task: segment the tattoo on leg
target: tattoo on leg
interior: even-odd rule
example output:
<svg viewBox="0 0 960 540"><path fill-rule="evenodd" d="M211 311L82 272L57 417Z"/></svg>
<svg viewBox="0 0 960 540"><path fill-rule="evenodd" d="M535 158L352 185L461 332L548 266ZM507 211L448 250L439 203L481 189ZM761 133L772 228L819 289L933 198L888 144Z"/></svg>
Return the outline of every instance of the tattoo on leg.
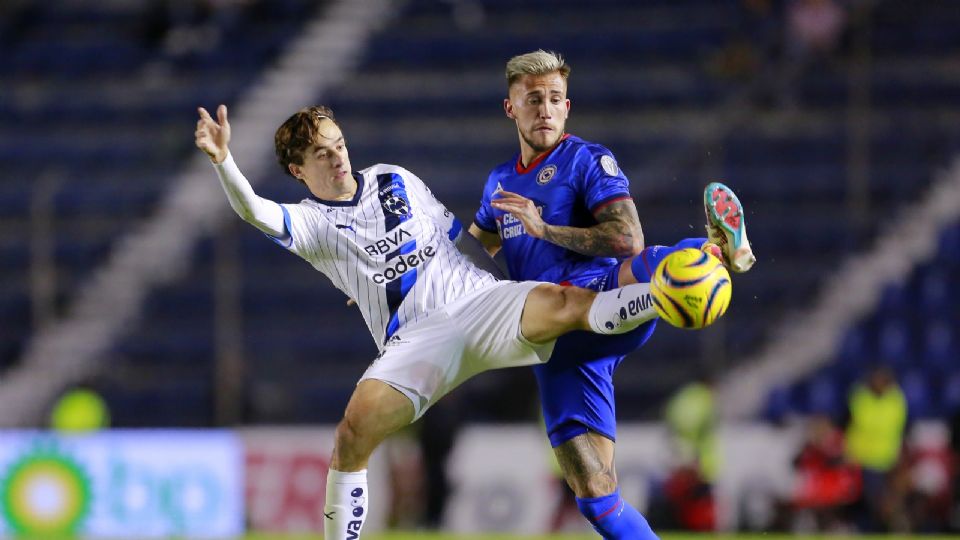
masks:
<svg viewBox="0 0 960 540"><path fill-rule="evenodd" d="M606 461L601 450L588 434L581 434L555 448L555 454L567 481L578 497L592 497L606 495L616 489L617 482L612 457Z"/></svg>

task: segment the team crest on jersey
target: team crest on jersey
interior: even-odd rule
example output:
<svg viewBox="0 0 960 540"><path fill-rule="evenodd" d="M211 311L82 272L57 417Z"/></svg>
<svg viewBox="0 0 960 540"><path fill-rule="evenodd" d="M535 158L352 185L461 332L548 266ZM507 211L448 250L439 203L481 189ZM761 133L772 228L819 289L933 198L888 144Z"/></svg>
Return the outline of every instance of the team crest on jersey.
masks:
<svg viewBox="0 0 960 540"><path fill-rule="evenodd" d="M387 211L395 215L405 215L409 214L409 208L407 202L401 197L397 195L391 195L383 200L383 208Z"/></svg>
<svg viewBox="0 0 960 540"><path fill-rule="evenodd" d="M610 176L619 176L619 169L617 164L613 157L609 155L603 155L600 160L601 166L606 173Z"/></svg>
<svg viewBox="0 0 960 540"><path fill-rule="evenodd" d="M537 177L537 183L541 185L547 184L555 175L557 171L557 167L552 164L548 164L542 168Z"/></svg>

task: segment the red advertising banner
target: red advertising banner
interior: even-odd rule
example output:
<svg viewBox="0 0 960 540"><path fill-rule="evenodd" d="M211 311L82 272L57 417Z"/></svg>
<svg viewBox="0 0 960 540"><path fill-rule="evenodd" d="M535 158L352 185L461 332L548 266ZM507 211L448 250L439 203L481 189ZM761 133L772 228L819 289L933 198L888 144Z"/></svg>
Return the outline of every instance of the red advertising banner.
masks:
<svg viewBox="0 0 960 540"><path fill-rule="evenodd" d="M323 528L326 480L333 444L333 427L320 428L253 428L240 431L246 450L246 480L245 495L247 506L248 530L267 532L322 532ZM382 529L389 498L389 485L379 453L375 453L368 471L371 499L370 513L363 531Z"/></svg>

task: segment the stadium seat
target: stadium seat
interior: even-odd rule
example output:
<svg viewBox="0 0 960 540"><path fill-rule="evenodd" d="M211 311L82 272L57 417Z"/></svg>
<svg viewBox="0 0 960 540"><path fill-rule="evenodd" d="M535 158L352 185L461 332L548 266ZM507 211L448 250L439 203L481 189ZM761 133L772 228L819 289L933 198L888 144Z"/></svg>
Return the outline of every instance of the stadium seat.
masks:
<svg viewBox="0 0 960 540"><path fill-rule="evenodd" d="M907 402L908 414L912 419L922 419L937 415L940 411L937 396L937 390L933 386L926 373L918 369L913 369L906 372L899 381Z"/></svg>

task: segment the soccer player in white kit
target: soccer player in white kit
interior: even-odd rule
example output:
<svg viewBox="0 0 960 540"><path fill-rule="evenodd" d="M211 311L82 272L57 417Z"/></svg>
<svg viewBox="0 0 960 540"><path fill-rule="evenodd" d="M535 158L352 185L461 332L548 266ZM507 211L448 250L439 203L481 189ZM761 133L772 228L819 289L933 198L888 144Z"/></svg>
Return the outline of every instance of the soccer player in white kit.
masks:
<svg viewBox="0 0 960 540"><path fill-rule="evenodd" d="M419 418L431 405L469 377L489 369L529 365L548 361L556 338L569 331L586 330L604 334L624 333L655 317L646 282L600 293L584 289L537 282L504 281L482 268L490 259L477 259L479 267L457 248L474 239L461 233L460 224L415 175L398 166L381 164L353 173L344 137L331 111L325 107L306 107L288 118L275 133L275 150L282 169L305 185L311 195L298 204L281 204L257 196L229 153L230 126L225 105L218 106L216 121L201 107L195 135L197 146L210 157L234 211L288 250L302 257L357 303L380 351L357 385L338 424L327 484L325 539L358 539L367 511L366 467L371 453L386 436Z"/></svg>

